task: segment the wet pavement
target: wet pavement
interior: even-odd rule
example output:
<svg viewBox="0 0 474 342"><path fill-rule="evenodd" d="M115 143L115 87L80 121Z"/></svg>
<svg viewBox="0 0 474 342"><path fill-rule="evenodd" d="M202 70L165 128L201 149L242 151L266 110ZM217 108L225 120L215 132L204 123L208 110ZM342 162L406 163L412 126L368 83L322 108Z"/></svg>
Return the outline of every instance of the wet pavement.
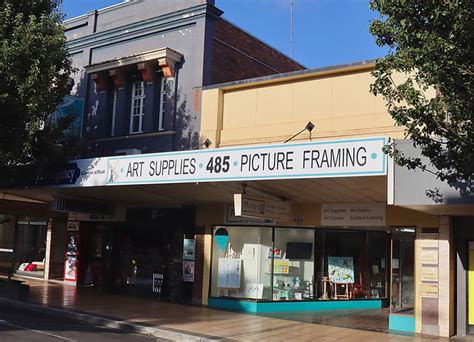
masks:
<svg viewBox="0 0 474 342"><path fill-rule="evenodd" d="M46 306L79 312L137 325L162 329L166 331L183 333L206 339L219 339L239 341L261 340L284 341L282 340L309 341L351 341L364 340L364 342L377 341L447 341L448 339L419 336L407 336L380 332L378 324L384 328L386 323L381 323L375 319L379 314L382 320L387 315L382 311L368 314L366 309L364 315L349 315L348 312L330 315L324 315L320 313L284 314L275 314L262 316L211 309L206 307L176 304L158 301L150 298L142 298L113 295L99 292L93 288L79 288L61 283L33 280L25 280L30 285L29 302ZM364 325L374 325L371 331L360 328ZM342 327L329 323L331 319L335 324L347 320ZM354 319L359 320L358 324L354 324Z"/></svg>

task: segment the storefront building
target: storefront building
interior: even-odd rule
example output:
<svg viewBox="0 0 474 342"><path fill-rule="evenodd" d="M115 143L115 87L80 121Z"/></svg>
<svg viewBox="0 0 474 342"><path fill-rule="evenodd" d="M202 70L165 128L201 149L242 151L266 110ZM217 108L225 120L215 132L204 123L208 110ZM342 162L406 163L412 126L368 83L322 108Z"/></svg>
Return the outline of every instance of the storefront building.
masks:
<svg viewBox="0 0 474 342"><path fill-rule="evenodd" d="M68 50L77 73L71 76L71 92L58 112L77 115L76 128L85 145L82 158L127 155L199 149L203 143L199 135L202 86L211 84L304 69L303 66L225 20L213 0L144 0L140 1L124 1L116 5L90 12L64 22ZM0 255L5 254L5 267L14 267L15 273L30 276L60 278L79 285L93 284L101 288L122 292L140 293L152 283L151 274L165 268L169 275L162 291L172 297L169 279L181 276L181 263L175 264L173 253L181 253L181 248L176 248L177 239L195 234L195 208L183 205L179 200L161 207L156 195L146 193L141 196L103 196L92 191L79 191L71 194L50 188L76 184L79 175L101 176L87 169L80 169L74 162L56 175L46 175L34 190L25 191L18 197L13 189L2 189L8 199L0 202L0 214L10 214L9 208L15 206L17 215L7 220L15 225L2 224L5 239L17 239L3 243ZM176 297L192 298L190 289L178 290ZM32 222L49 222L50 230L43 225L30 225L30 218L35 218ZM49 258L54 259L55 271L48 275ZM49 240L54 257L47 254L48 244ZM42 206L41 214L35 215L37 206ZM21 202L29 196L36 201Z"/></svg>
<svg viewBox="0 0 474 342"><path fill-rule="evenodd" d="M257 185L247 182L247 187L280 199L291 199L293 213L287 221L275 221L271 228L262 227L246 228L215 224L210 229L209 256L211 260L208 289L208 305L259 312L274 311L325 310L345 308L390 307L389 328L393 330L447 336L453 335L454 302L439 300L440 319L431 320L432 305L421 297L440 297L441 285L437 279L446 269L433 267L424 269L417 266L421 260L438 262L438 257L448 264L454 260L443 245L446 217L394 205L393 199L397 186L393 163L387 159L387 171L377 174L363 168L353 168L347 173L334 172L341 162L348 167L353 159L342 153L341 146L360 151L360 141L380 138L403 139L403 129L395 126L387 112L383 100L368 93L373 65L363 63L334 69L330 68L207 87L204 92L201 133L216 142L215 146L223 147L284 142L298 132L303 132L292 140L312 140L320 152L303 154L303 163L313 161L319 171L328 166L333 169L320 175L310 174L297 181L289 174L286 181L273 181ZM225 285L232 273L219 270L239 267L243 283L236 292ZM367 147L367 157L375 164L381 161ZM219 242L222 234L229 237L225 249ZM306 129L308 121L317 127L312 131ZM455 286L451 283L442 284L450 291ZM332 144L333 149L322 148L325 143ZM430 244L429 253L422 247ZM358 166L371 164L363 161Z"/></svg>
<svg viewBox="0 0 474 342"><path fill-rule="evenodd" d="M458 297L470 275L468 228L454 235L453 222L466 226L465 219L454 219L446 212L425 210L415 203L405 204L398 195L413 200L411 189L402 187L400 171L382 151L389 138L404 139L404 129L394 125L383 100L370 94L372 62L271 75L301 68L290 60L271 57L267 60L244 59L248 52L268 49L256 43L246 47L224 39L235 36L235 28L223 24L211 2L198 1L188 8L190 1L176 1L173 16L147 12L143 2L124 4L67 22L74 61L84 67L76 80L78 97L84 97L84 137L91 143L86 159L76 160L60 173L59 182L28 190L9 190L11 194L51 202L52 210L69 218L62 239L64 280L137 295L160 296L221 308L250 312L286 312L352 309L383 309L389 312L390 330L445 336L454 335L461 305L468 308L468 296ZM127 13L130 7L145 12L143 23L125 23L119 28L114 26L120 13ZM465 240L458 251L460 259L455 258L455 238ZM465 273L454 275L455 261L464 265ZM240 57L224 53L230 44ZM267 76L248 80L214 84L263 75ZM171 28L173 18L179 18L181 25ZM200 41L200 51L192 44ZM281 63L291 70L279 69Z"/></svg>
<svg viewBox="0 0 474 342"><path fill-rule="evenodd" d="M389 329L398 331L445 336L453 335L455 314L453 269L454 257L449 217L395 204L400 191L398 170L381 150L388 138L403 139L403 129L394 126L382 99L369 94L373 64L362 63L340 67L310 70L207 87L203 91L200 138L209 140L210 146L196 150L95 158L75 161L74 182L42 189L56 199L80 198L89 203L113 205L113 211L92 214L69 214L69 222L80 221L79 235L89 220L104 219L102 225L94 221L95 228L86 228L87 246L72 248L70 255L77 258L83 283L110 283L150 295L181 286L184 298L213 307L252 312L287 312L350 309L381 309L389 312ZM175 265L162 271L160 264L165 256ZM89 250L87 259L82 259L84 248ZM435 320L432 314L435 307L438 315Z"/></svg>

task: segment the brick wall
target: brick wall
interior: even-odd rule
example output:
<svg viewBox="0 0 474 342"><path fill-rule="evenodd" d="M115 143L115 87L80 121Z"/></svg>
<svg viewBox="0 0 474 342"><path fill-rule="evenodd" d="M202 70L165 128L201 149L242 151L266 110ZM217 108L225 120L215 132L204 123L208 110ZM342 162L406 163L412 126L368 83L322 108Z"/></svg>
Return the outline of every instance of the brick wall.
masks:
<svg viewBox="0 0 474 342"><path fill-rule="evenodd" d="M214 23L212 70L212 78L211 83L215 84L281 73L295 71L304 69L304 67L256 38L223 19L217 19Z"/></svg>
<svg viewBox="0 0 474 342"><path fill-rule="evenodd" d="M195 238L196 242L195 251L195 271L193 288L192 295L192 301L197 304L201 304L202 296L203 277L204 261L204 240L205 232L204 227L196 227L196 231Z"/></svg>

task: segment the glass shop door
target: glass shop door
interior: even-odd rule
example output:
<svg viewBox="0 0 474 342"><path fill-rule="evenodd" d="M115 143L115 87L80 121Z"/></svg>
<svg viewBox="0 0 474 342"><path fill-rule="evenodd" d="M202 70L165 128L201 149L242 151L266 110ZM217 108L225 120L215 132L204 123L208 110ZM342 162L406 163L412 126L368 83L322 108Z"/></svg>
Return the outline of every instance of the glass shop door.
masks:
<svg viewBox="0 0 474 342"><path fill-rule="evenodd" d="M392 230L391 253L391 312L395 313L410 314L414 314L414 275L415 271L414 258L415 228L395 228Z"/></svg>

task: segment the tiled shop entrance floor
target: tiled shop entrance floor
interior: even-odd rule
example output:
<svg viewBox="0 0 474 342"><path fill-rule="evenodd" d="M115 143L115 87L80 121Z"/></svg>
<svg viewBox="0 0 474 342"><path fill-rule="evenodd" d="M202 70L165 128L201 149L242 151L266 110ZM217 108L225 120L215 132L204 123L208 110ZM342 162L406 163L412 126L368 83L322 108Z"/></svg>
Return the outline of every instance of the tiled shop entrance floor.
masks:
<svg viewBox="0 0 474 342"><path fill-rule="evenodd" d="M308 323L313 323L331 326L387 333L388 331L388 322L389 308L377 309L345 310L323 311L294 312L290 313L274 313L258 314L267 317L289 320Z"/></svg>

